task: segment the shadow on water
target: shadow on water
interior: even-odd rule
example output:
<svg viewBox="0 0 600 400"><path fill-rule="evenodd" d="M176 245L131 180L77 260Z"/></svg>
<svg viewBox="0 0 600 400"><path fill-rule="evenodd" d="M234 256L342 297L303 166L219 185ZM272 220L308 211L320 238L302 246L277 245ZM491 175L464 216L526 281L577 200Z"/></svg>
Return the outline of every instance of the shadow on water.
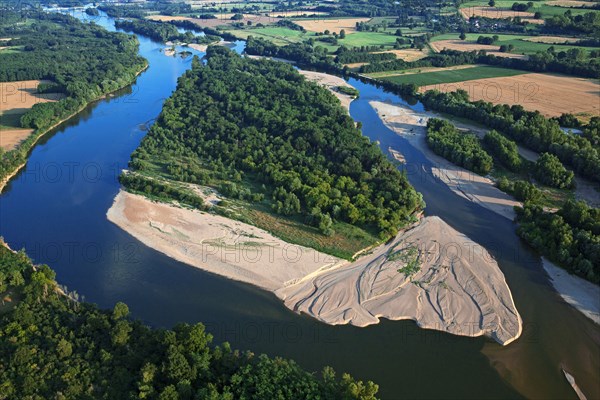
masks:
<svg viewBox="0 0 600 400"><path fill-rule="evenodd" d="M230 341L234 347L292 358L305 368L316 371L327 365L361 379L371 379L380 384L382 398L521 398L521 392L531 397L574 397L557 369L558 361L566 362L582 386L591 393L598 361L598 329L561 302L548 286L539 265L539 258L520 243L511 222L466 201L426 174L409 174L410 181L426 198L428 214L440 216L455 228L489 248L498 260L515 295L515 301L524 318L528 336L507 347L502 347L488 339L459 337L419 328L412 321L387 321L365 328L326 325L288 310L274 295L248 285L228 280L182 264L144 245L108 221L105 215L119 189L117 177L145 133L139 127L159 114L164 100L176 86L176 80L190 65L191 60L164 56L158 51L165 46L140 37L141 54L150 61L150 68L140 75L129 96L136 101L121 101L128 93L96 103L61 127L33 149L28 165L0 198L0 232L13 248L24 248L36 262L48 263L57 273L57 281L103 307L111 307L118 301L127 302L134 316L154 326L169 327L180 322L204 322L215 336L215 342ZM389 146L401 150L408 162L430 167L420 153L384 126L368 104L369 99L402 100L359 82L353 82L361 91L361 97L350 106L353 117L369 127L364 133L380 143L386 153ZM59 165L60 179L49 179L48 165ZM578 332L571 332L570 326L556 326L556 321L564 321Z"/></svg>

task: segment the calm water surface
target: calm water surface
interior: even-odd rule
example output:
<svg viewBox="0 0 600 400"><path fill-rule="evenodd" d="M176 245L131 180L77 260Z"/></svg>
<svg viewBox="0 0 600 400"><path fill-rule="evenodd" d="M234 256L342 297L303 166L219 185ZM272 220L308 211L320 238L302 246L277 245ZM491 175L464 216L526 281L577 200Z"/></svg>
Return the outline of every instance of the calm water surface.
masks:
<svg viewBox="0 0 600 400"><path fill-rule="evenodd" d="M516 398L525 397L576 398L561 372L561 365L572 372L589 398L600 398L600 329L562 301L549 285L541 266L539 257L518 240L513 223L454 194L429 174L431 165L411 146L384 126L367 102L374 99L406 104L403 99L358 81L350 81L362 94L351 104L352 117L364 124L363 134L380 143L383 152L393 147L406 155L409 180L425 197L428 215L438 215L455 228L488 248L497 259L512 290L516 304L524 320L524 333L521 339L505 348L486 338L466 338L420 329L411 321L384 321L371 327L328 326L290 311L273 295L245 284L230 281L179 263L145 246L107 220L105 215L119 189L117 177L150 125L160 112L163 102L175 90L177 78L191 66L191 58L167 57L159 51L165 46L140 37L140 53L149 60L150 66L132 87L94 104L50 134L34 148L26 168L9 184L0 198L0 233L13 248L24 248L36 262L47 263L56 271L58 281L101 307L111 307L118 301L127 302L134 316L154 326L169 327L179 322L204 322L217 342L230 341L234 347L296 359L305 368L316 371L327 365L361 379L371 379L380 384L380 395L385 398ZM94 21L114 31L113 20L102 16ZM237 51L244 49L241 42L234 45Z"/></svg>

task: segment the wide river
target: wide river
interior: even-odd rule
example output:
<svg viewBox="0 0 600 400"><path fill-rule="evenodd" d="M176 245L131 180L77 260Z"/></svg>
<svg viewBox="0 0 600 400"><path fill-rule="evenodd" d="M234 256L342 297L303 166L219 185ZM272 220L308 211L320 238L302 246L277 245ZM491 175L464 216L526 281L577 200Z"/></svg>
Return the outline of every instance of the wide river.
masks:
<svg viewBox="0 0 600 400"><path fill-rule="evenodd" d="M57 281L102 307L111 307L118 301L127 302L134 316L153 326L168 327L180 322L204 322L217 342L228 341L236 348L293 358L305 369L318 371L326 364L361 379L377 381L382 398L577 398L561 372L561 366L572 373L588 398L600 398L600 328L565 303L550 286L539 257L518 239L513 223L454 194L428 172L431 166L417 150L384 126L368 102L374 99L406 104L404 100L360 81L350 80L362 95L350 105L352 118L363 123L363 134L380 142L384 153L392 146L406 155L410 182L422 193L427 204L426 215L438 215L455 228L490 250L503 270L525 324L522 338L504 348L490 339L461 337L417 328L412 321L387 321L365 328L326 325L288 310L273 294L210 274L170 259L138 241L108 221L105 215L119 189L117 178L148 127L160 112L163 102L175 89L177 78L191 65L191 58L169 57L160 52L165 46L140 36L140 52L151 64L132 87L93 104L50 134L33 149L26 168L13 179L0 197L0 233L13 248L25 248L35 262L49 264L57 273ZM114 31L114 20L101 15L93 21ZM242 41L234 46L238 52L244 49Z"/></svg>

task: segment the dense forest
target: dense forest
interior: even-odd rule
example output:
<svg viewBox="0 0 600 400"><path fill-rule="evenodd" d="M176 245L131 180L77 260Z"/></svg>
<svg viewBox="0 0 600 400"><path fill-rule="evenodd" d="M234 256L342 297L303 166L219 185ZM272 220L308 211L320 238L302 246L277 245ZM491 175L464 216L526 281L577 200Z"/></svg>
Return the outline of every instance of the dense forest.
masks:
<svg viewBox="0 0 600 400"><path fill-rule="evenodd" d="M320 229L323 234L331 235L331 221L340 221L375 231L383 238L393 235L412 218L412 214L422 206L422 200L406 179L382 153L376 144L371 143L360 131L334 95L317 84L309 82L288 64L266 60L250 60L220 46L212 46L208 48L206 66L195 57L192 69L180 78L176 92L165 103L162 113L131 158L130 166L135 171L152 173L158 164L174 180L215 186L221 190L223 181L234 183L236 196L259 201L264 197L274 212L288 216L303 215L306 222Z"/></svg>
<svg viewBox="0 0 600 400"><path fill-rule="evenodd" d="M447 159L453 163L467 169L483 175L487 174L491 169L493 165L492 157L483 149L479 140L474 134L460 132L456 127L449 122L441 119L432 118L427 121L427 144L435 153Z"/></svg>
<svg viewBox="0 0 600 400"><path fill-rule="evenodd" d="M55 90L65 93L65 98L57 102L35 104L21 119L21 126L36 129L36 134L29 137L19 148L2 154L0 162L0 178L4 177L25 162L27 153L37 136L53 125L78 111L89 102L105 94L126 86L134 81L136 75L146 67L146 60L138 55L138 42L135 37L121 33L111 33L94 24L84 24L69 16L60 14L48 14L35 11L12 12L4 9L0 14L0 37L12 39L5 44L18 50L2 53L0 65L0 81L39 80L49 80L53 84L41 86L42 91Z"/></svg>
<svg viewBox="0 0 600 400"><path fill-rule="evenodd" d="M576 202L569 200L555 213L544 211L543 207L529 202L525 203L524 207L517 209L517 220L520 224L517 231L520 236L540 252L569 271L597 284L600 283L600 210L588 207L584 202Z"/></svg>
<svg viewBox="0 0 600 400"><path fill-rule="evenodd" d="M600 182L600 149L597 143L588 140L588 136L593 137L597 134L598 120L593 120L590 128L583 128L587 135L578 135L563 132L556 120L546 118L538 112L526 111L521 105L496 105L483 101L469 102L468 93L463 90L459 90L455 92L443 93L436 91L428 91L419 97L423 104L428 108L476 121L496 130L531 149L540 153L547 152L557 156L561 162L572 167L574 171L597 182Z"/></svg>
<svg viewBox="0 0 600 400"><path fill-rule="evenodd" d="M156 41L163 42L171 41L176 42L206 44L214 43L220 40L220 36L210 35L195 35L190 30L184 33L180 33L175 25L167 22L161 22L146 20L115 20L115 28L129 31L146 36Z"/></svg>
<svg viewBox="0 0 600 400"><path fill-rule="evenodd" d="M125 304L117 303L113 310L101 310L89 303L79 302L59 289L53 271L46 265L34 266L23 252L15 253L0 244L0 294L3 300L0 306L0 390L0 398L10 400L35 399L150 399L165 400L222 399L374 399L379 387L371 382L357 381L347 374L337 377L332 369L326 366L319 376L303 370L293 361L231 349L228 342L218 346L212 345L212 335L200 324L179 324L172 329L152 329L128 317L129 311Z"/></svg>

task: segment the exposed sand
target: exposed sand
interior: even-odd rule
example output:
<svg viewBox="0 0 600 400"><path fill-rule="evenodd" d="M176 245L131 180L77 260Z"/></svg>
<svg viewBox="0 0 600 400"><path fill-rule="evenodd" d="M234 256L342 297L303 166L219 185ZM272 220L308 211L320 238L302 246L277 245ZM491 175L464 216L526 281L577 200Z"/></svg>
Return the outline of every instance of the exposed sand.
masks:
<svg viewBox="0 0 600 400"><path fill-rule="evenodd" d="M457 166L437 155L426 145L426 126L428 119L433 117L446 119L433 113L427 112L417 112L407 107L376 101L369 102L387 127L404 137L428 159L433 163L432 172L434 176L442 180L453 192L513 221L515 215L513 207L522 203L515 201L512 197L496 188L492 180Z"/></svg>
<svg viewBox="0 0 600 400"><path fill-rule="evenodd" d="M445 49L468 52L469 51L474 51L485 50L487 54L492 54L499 57L514 58L527 58L527 56L520 54L508 53L499 51L499 45L487 45L479 44L474 41L464 41L457 39L449 39L447 40L434 41L429 44L434 51L439 52Z"/></svg>
<svg viewBox="0 0 600 400"><path fill-rule="evenodd" d="M557 266L548 260L542 257L543 266L550 278L552 284L556 290L565 301L580 311L597 324L600 324L600 287L575 275L570 274L565 270Z"/></svg>
<svg viewBox="0 0 600 400"><path fill-rule="evenodd" d="M298 20L294 22L303 27L308 31L317 32L323 32L327 30L338 33L343 29L345 30L346 34L356 32L356 23L361 22L366 22L370 20L370 18L316 18L314 19Z"/></svg>
<svg viewBox="0 0 600 400"><path fill-rule="evenodd" d="M531 18L534 16L534 12L523 11L514 11L508 8L501 8L485 6L475 6L469 7L460 8L460 12L466 20L473 16L480 17L484 17L492 19L502 19L519 17L524 18Z"/></svg>
<svg viewBox="0 0 600 400"><path fill-rule="evenodd" d="M587 398L580 388L576 382L574 377L563 368L562 370L564 375L568 382L572 387L580 400L587 400Z"/></svg>
<svg viewBox="0 0 600 400"><path fill-rule="evenodd" d="M351 88L355 88L340 77L328 74L313 71L301 70L297 71L304 76L309 80L317 83L325 87L331 91L340 101L342 105L345 109L349 111L350 104L354 99L352 96L339 92L335 89L339 86L343 86Z"/></svg>
<svg viewBox="0 0 600 400"><path fill-rule="evenodd" d="M107 214L108 219L113 222L145 244L178 260L210 272L236 280L252 284L267 290L276 290L286 283L293 282L314 272L321 268L327 268L338 263L347 262L302 246L291 245L256 227L217 215L177 207L162 203L153 202L141 196L120 191Z"/></svg>
<svg viewBox="0 0 600 400"><path fill-rule="evenodd" d="M187 47L189 47L198 51L202 52L206 52L209 45L204 44L200 44L192 43L191 44L187 44Z"/></svg>
<svg viewBox="0 0 600 400"><path fill-rule="evenodd" d="M445 92L461 89L467 90L471 101L483 100L497 104L506 104L513 105L518 104L531 111L537 110L547 117L559 116L564 113L571 113L575 115L600 115L600 84L597 80L573 77L561 75L536 73L528 73L507 77L487 78L447 84L423 86L418 90L422 92L433 89Z"/></svg>
<svg viewBox="0 0 600 400"><path fill-rule="evenodd" d="M306 313L328 324L348 324L363 326L377 323L381 317L393 320L412 319L421 327L467 336L487 335L505 346L521 335L522 323L503 275L495 261L487 251L446 224L438 217L424 218L419 225L400 234L390 243L376 248L373 252L351 263L300 246L290 245L255 227L215 215L154 202L143 197L120 191L107 214L108 219L147 245L176 259L207 271L236 280L252 284L273 292L292 310ZM417 260L417 268L411 276L398 271L413 260Z"/></svg>
<svg viewBox="0 0 600 400"><path fill-rule="evenodd" d="M579 38L568 37L552 36L534 36L532 37L524 38L521 40L539 43L554 44L567 44L579 42Z"/></svg>

